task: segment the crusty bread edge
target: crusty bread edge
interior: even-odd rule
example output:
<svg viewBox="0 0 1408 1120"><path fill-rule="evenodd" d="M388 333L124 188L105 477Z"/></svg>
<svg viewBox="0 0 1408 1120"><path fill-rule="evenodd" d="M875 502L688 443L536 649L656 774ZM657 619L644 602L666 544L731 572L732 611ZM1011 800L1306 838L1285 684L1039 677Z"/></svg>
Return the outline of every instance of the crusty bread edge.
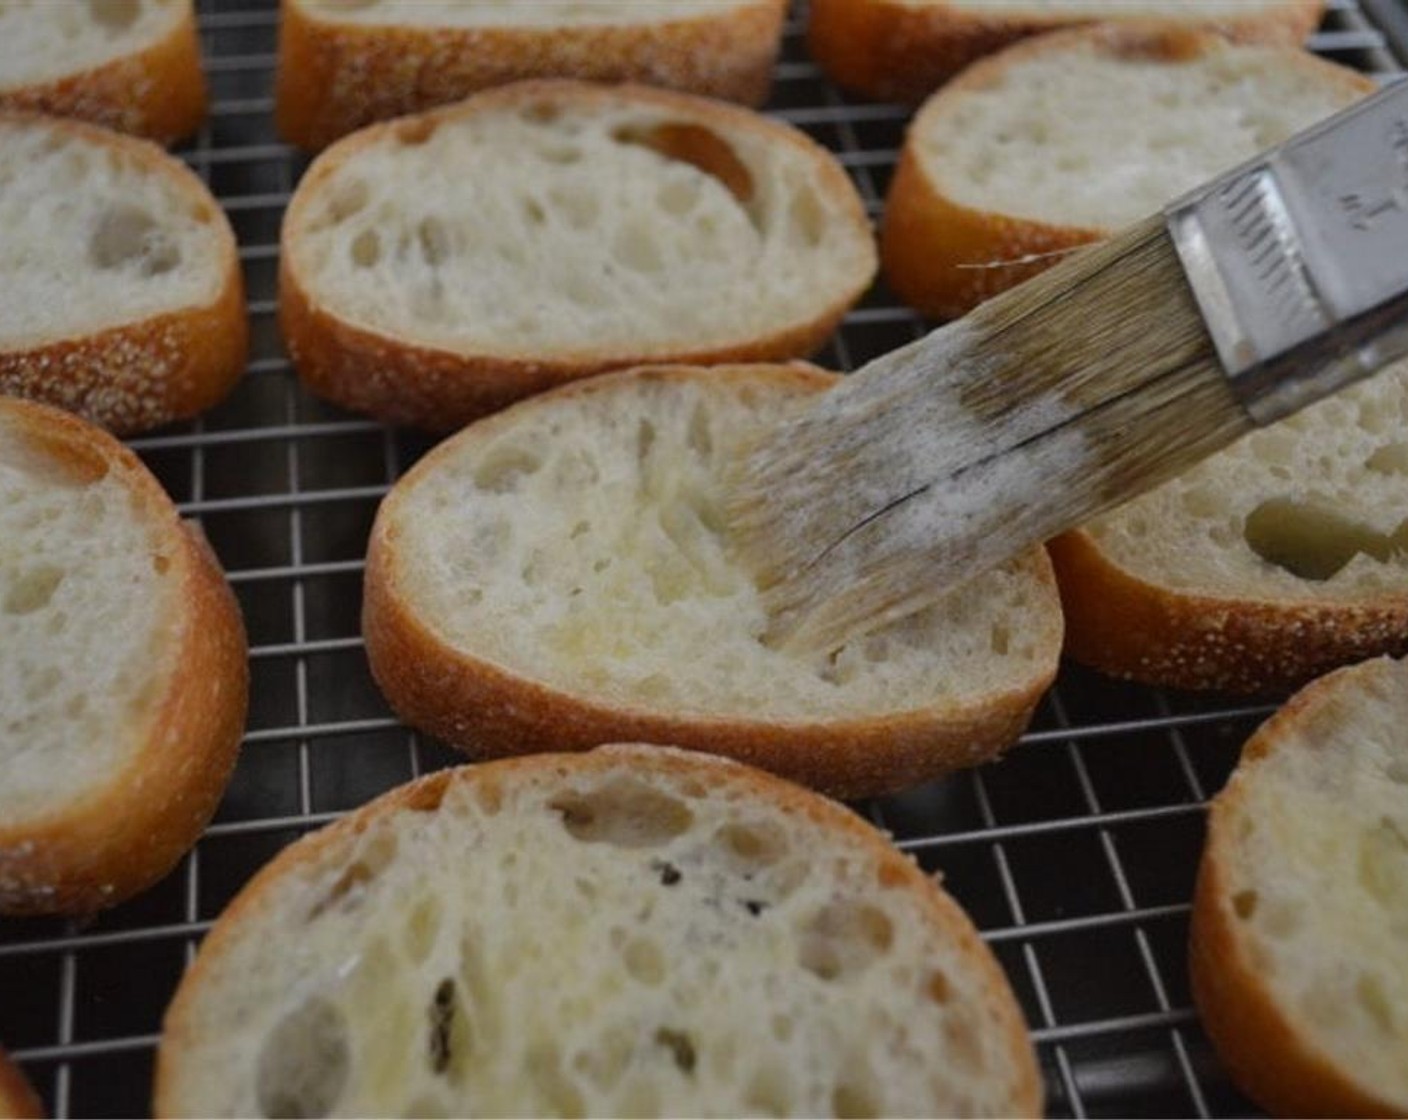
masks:
<svg viewBox="0 0 1408 1120"><path fill-rule="evenodd" d="M1118 677L1158 686L1251 693L1283 692L1340 665L1377 655L1408 653L1408 594L1385 595L1368 602L1314 603L1226 597L1172 589L1145 580L1117 564L1086 530L1073 530L1047 543L1061 592L1065 626L1065 652L1078 662Z"/></svg>
<svg viewBox="0 0 1408 1120"><path fill-rule="evenodd" d="M1204 1027L1236 1084L1271 1115L1288 1117L1397 1115L1403 1104L1367 1092L1315 1046L1280 1005L1242 936L1229 883L1231 862L1238 844L1235 825L1244 808L1245 785L1257 779L1243 767L1275 750L1302 720L1313 719L1317 710L1343 688L1354 687L1359 676L1381 672L1391 663L1382 659L1335 671L1303 688L1261 726L1244 747L1237 770L1210 807L1206 844L1197 878L1190 929L1189 966L1192 990Z"/></svg>
<svg viewBox="0 0 1408 1120"><path fill-rule="evenodd" d="M907 304L933 318L961 317L983 301L1026 280L1061 260L1071 249L1106 238L1116 231L1109 228L1059 225L965 205L950 197L925 167L916 147L931 113L998 80L1009 69L1046 54L1058 54L1087 43L1106 53L1174 61L1195 57L1227 37L1206 27L1131 20L1064 30L1027 39L975 63L926 102L910 124L886 202L881 233L881 259L886 281ZM1307 71L1315 71L1327 82L1338 81L1348 94L1369 95L1376 87L1372 79L1299 50L1288 56ZM942 164L941 152L933 161Z"/></svg>
<svg viewBox="0 0 1408 1120"><path fill-rule="evenodd" d="M26 1079L23 1072L9 1057L4 1049L0 1046L0 1116L20 1120L42 1120L45 1114L42 1103L37 1093Z"/></svg>
<svg viewBox="0 0 1408 1120"><path fill-rule="evenodd" d="M522 398L577 379L647 363L714 364L779 360L808 356L823 344L874 277L877 261L874 253L842 294L808 318L781 325L767 334L717 345L646 352L560 354L548 359L459 352L347 321L318 302L294 267L292 247L320 185L349 158L405 128L417 132L446 120L552 97L613 100L625 97L677 112L721 131L773 129L812 160L814 179L828 195L843 201L857 230L870 231L863 205L847 175L831 155L804 134L730 105L645 86L602 87L578 81L528 81L482 93L464 102L366 128L337 142L314 161L291 201L281 235L278 310L283 338L301 379L311 392L343 407L393 423L447 432Z"/></svg>
<svg viewBox="0 0 1408 1120"><path fill-rule="evenodd" d="M15 412L49 455L79 464L105 464L134 495L145 517L165 523L169 578L180 581L181 620L170 674L131 762L81 798L45 816L0 824L0 912L14 915L91 912L111 906L147 888L168 873L197 840L215 810L233 770L244 725L248 695L247 648L240 611L216 559L200 532L181 522L169 498L136 456L107 434L59 410L17 399L4 399L0 407Z"/></svg>
<svg viewBox="0 0 1408 1120"><path fill-rule="evenodd" d="M588 26L565 28L459 28L356 24L315 16L291 0L281 0L275 112L276 127L286 141L314 151L365 125L455 101L485 89L523 79L565 77L614 82L644 82L757 107L767 101L781 35L786 0L744 0L740 8L657 24Z"/></svg>
<svg viewBox="0 0 1408 1120"><path fill-rule="evenodd" d="M206 118L208 100L193 5L187 2L182 16L167 33L143 50L46 82L0 89L0 108L23 110L76 118L169 145L194 133Z"/></svg>
<svg viewBox="0 0 1408 1120"><path fill-rule="evenodd" d="M78 336L35 341L9 350L0 348L0 391L64 408L119 435L129 435L194 416L224 399L245 369L249 331L244 302L244 286L236 241L227 217L202 180L182 162L150 142L79 121L25 113L0 111L0 122L36 123L67 133L87 143L116 147L156 173L174 181L182 191L208 208L219 244L221 278L215 298L203 304L179 308Z"/></svg>
<svg viewBox="0 0 1408 1120"><path fill-rule="evenodd" d="M383 817L401 811L436 811L451 784L483 786L485 801L495 799L494 787L527 772L568 780L612 769L626 758L634 774L664 774L693 781L707 787L735 786L785 812L843 837L875 865L878 882L891 889L903 889L922 899L935 927L941 929L972 970L981 973L989 1024L1004 1036L1016 1062L1018 1115L1039 1116L1042 1108L1042 1080L1026 1024L1004 971L961 907L875 829L851 811L757 769L693 757L686 752L633 743L604 744L585 754L548 753L440 771L393 789L336 822L287 846L240 891L211 929L166 1011L156 1059L154 1113L159 1117L174 1115L175 1074L173 1069L197 1029L192 1021L204 974L238 936L241 921L269 904L267 896L285 875L318 863Z"/></svg>
<svg viewBox="0 0 1408 1120"><path fill-rule="evenodd" d="M530 676L460 650L436 635L408 606L399 588L403 579L392 523L399 489L393 488L381 507L371 533L364 584L363 631L372 674L393 708L405 721L475 755L500 756L530 752L547 740L560 749L582 750L616 740L656 742L730 757L847 799L904 789L959 768L991 760L1018 739L1057 671L1060 622L1050 637L1048 669L1037 669L1025 684L999 692L970 707L952 701L879 716L820 721L689 715L604 700L541 683ZM558 401L609 390L615 382L631 379L758 378L758 368L733 367L708 370L646 366L567 387L515 407L532 408L540 399ZM820 390L831 378L812 367L767 367L765 375ZM409 486L454 453L451 440L422 459L397 487ZM1033 573L1050 593L1055 580L1046 555L1039 548L1028 555ZM511 411L483 423L507 426L515 415Z"/></svg>
<svg viewBox="0 0 1408 1120"><path fill-rule="evenodd" d="M812 0L808 40L811 55L832 80L848 91L873 100L917 103L974 61L1028 36L1095 23L1094 17L1074 18L1035 11L1002 13L956 10L943 3L912 5L886 0ZM1214 29L1239 42L1280 43L1299 47L1320 22L1324 7L1323 0L1296 0L1281 9L1248 16L1199 21L1196 26ZM1177 27L1195 26L1191 21L1172 21Z"/></svg>

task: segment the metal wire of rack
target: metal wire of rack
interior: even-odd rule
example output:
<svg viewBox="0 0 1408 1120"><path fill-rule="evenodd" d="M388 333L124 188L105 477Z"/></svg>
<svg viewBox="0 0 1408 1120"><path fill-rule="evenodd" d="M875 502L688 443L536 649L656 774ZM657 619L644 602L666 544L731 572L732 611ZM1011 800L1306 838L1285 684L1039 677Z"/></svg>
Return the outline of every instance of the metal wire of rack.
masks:
<svg viewBox="0 0 1408 1120"><path fill-rule="evenodd" d="M401 782L463 758L396 722L369 677L359 635L360 580L367 533L379 498L431 441L347 415L303 393L282 351L274 319L278 232L285 204L307 160L275 139L271 119L277 17L273 1L199 0L200 22L213 102L209 121L182 155L212 187L234 224L246 276L253 347L248 373L229 400L196 423L131 441L188 516L198 518L225 565L244 612L251 642L252 703L241 761L214 823L180 867L151 892L91 921L0 920L0 1038L26 1068L54 1117L144 1114L148 1110L153 1056L163 1009L205 930L251 874L292 839ZM927 868L942 874L1007 969L1038 1042L1052 1115L1232 1115L1254 1111L1222 1073L1192 1011L1184 963L1187 916L1207 797L1222 785L1244 739L1270 708L1124 685L1066 664L1026 736L1004 762L859 807ZM909 115L903 108L853 101L827 84L804 51L804 10L789 18L770 113L803 129L838 154L877 219ZM819 361L846 370L918 336L925 325L879 285L847 319ZM1324 26L1309 45L1319 53L1386 79L1401 69L1358 0L1332 0Z"/></svg>

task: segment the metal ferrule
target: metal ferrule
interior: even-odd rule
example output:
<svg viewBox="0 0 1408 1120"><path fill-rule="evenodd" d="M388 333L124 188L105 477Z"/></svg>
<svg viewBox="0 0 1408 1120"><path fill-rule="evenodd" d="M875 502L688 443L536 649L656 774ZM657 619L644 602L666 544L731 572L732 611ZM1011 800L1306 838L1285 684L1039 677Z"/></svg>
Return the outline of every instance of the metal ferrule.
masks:
<svg viewBox="0 0 1408 1120"><path fill-rule="evenodd" d="M1214 181L1166 208L1167 227L1230 383L1255 424L1269 424L1408 353L1408 82L1397 83Z"/></svg>

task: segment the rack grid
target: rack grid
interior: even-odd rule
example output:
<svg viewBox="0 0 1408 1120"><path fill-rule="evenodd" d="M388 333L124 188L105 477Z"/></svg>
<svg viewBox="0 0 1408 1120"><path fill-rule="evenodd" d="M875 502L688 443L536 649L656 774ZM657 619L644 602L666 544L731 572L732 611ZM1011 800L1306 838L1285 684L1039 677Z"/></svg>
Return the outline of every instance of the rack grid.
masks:
<svg viewBox="0 0 1408 1120"><path fill-rule="evenodd" d="M153 1057L162 1011L205 930L248 877L288 842L404 780L464 759L396 722L370 679L358 632L365 541L379 499L432 441L340 412L303 393L283 353L274 318L278 236L283 209L308 159L276 140L271 120L277 15L272 1L199 0L200 27L213 100L209 121L181 155L205 179L228 212L241 247L253 331L249 373L226 402L197 422L131 441L188 516L198 519L225 565L243 609L251 643L252 700L241 760L215 821L177 871L144 896L89 921L0 920L0 1038L26 1069L54 1117L144 1114L148 1110ZM1229 1115L1255 1111L1221 1071L1192 1011L1184 961L1188 911L1207 797L1224 783L1242 742L1271 707L1120 684L1066 663L1028 732L1003 762L857 807L944 882L973 918L1009 973L1037 1040L1052 1116ZM849 99L825 81L806 55L804 6L789 17L770 113L804 130L838 154L877 220L909 115L904 108ZM926 325L879 286L850 314L818 361L846 370L918 336ZM1401 68L1368 13L1374 0L1333 0L1311 49L1386 80Z"/></svg>

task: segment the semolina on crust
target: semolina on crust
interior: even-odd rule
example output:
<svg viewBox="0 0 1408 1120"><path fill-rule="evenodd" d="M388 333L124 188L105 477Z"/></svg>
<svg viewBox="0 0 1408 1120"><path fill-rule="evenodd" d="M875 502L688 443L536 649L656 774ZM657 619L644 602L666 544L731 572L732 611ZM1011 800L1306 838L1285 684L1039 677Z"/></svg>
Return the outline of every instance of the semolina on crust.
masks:
<svg viewBox="0 0 1408 1120"><path fill-rule="evenodd" d="M0 813L0 914L90 913L117 904L163 878L197 840L216 809L234 767L246 713L248 692L247 648L240 611L216 559L200 531L182 522L169 498L136 456L107 434L59 410L17 399L0 398L0 410L61 470L82 477L117 474L138 502L143 516L161 526L169 580L179 581L177 639L179 648L146 727L133 730L142 743L122 770L61 809L18 821Z"/></svg>

